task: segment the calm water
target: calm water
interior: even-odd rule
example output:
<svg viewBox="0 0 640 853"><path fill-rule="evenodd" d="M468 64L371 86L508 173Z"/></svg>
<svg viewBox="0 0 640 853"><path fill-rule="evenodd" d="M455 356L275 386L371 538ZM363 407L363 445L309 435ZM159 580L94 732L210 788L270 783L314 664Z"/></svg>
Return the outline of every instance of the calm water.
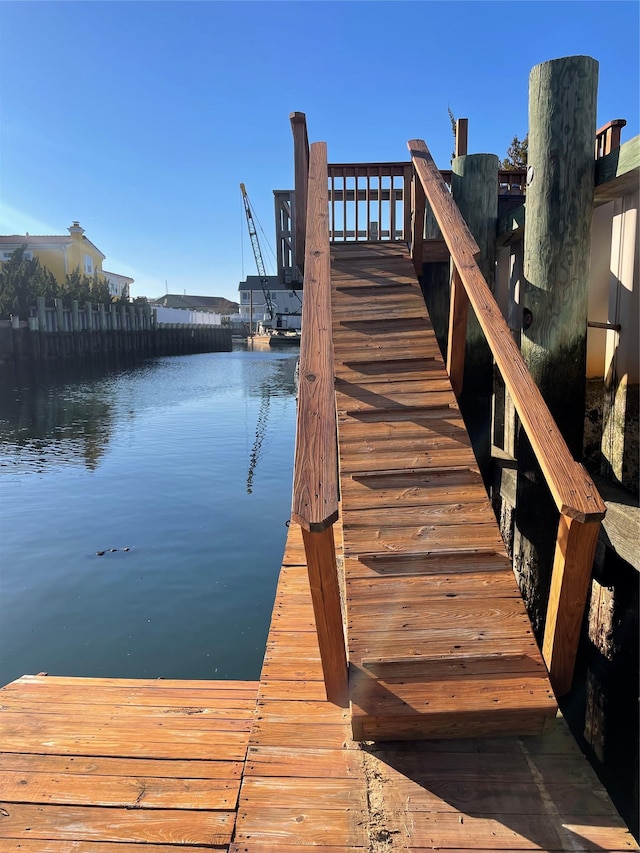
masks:
<svg viewBox="0 0 640 853"><path fill-rule="evenodd" d="M36 377L0 375L0 685L26 673L46 672L59 675L255 679L259 674L290 510L295 421L294 371L297 352L248 351L240 345L234 352L163 358L118 371L88 367Z"/></svg>

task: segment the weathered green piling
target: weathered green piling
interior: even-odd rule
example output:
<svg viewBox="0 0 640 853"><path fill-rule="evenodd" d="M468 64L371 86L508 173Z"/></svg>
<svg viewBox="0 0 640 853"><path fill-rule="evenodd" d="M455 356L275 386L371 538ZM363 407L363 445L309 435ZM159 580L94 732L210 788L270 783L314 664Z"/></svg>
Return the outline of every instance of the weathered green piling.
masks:
<svg viewBox="0 0 640 853"><path fill-rule="evenodd" d="M572 56L546 62L533 68L530 75L528 173L524 246L525 305L532 313L532 323L522 336L523 356L574 456L582 455L585 394L588 279L590 259L590 239L594 189L594 150L598 63L588 56Z"/></svg>
<svg viewBox="0 0 640 853"><path fill-rule="evenodd" d="M587 295L594 185L594 150L598 62L587 56L572 56L543 63L531 69L529 91L529 138L524 255L524 307L531 312L531 325L522 332L521 344L523 357L575 458L582 458L586 372ZM517 446L518 476L514 563L533 623L540 637L546 611L558 516L522 430Z"/></svg>
<svg viewBox="0 0 640 853"><path fill-rule="evenodd" d="M473 154L454 158L452 165L452 194L481 252L476 261L492 292L494 288L496 228L498 205L498 176L499 162L496 154ZM493 390L493 363L490 349L477 320L471 308L468 319L463 386L460 400L461 410L484 478L487 483L489 476L491 444L491 402Z"/></svg>

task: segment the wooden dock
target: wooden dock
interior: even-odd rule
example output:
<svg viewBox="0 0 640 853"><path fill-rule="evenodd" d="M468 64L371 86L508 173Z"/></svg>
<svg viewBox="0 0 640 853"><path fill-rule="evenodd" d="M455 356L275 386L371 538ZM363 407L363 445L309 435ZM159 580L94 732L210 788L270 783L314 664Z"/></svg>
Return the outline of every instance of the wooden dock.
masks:
<svg viewBox="0 0 640 853"><path fill-rule="evenodd" d="M348 711L326 701L301 531L293 524L289 532L260 683L66 678L26 676L0 690L0 852L5 853L188 853L209 849L243 853L302 853L310 848L329 853L418 853L440 849L453 853L630 851L639 850L561 718L551 721L542 736L469 738L372 744L353 741Z"/></svg>
<svg viewBox="0 0 640 853"><path fill-rule="evenodd" d="M298 526L291 526L278 588L259 689L257 717L250 739L231 853L303 853L311 848L328 853L424 853L428 850L474 853L529 851L627 851L639 850L560 716L550 722L544 735L445 739L374 744L352 740L348 712L326 701L302 539Z"/></svg>
<svg viewBox="0 0 640 853"><path fill-rule="evenodd" d="M0 690L0 850L27 853L134 853L169 853L177 848L192 853L203 848L227 850L234 831L237 799L256 700L256 682L104 679L25 676Z"/></svg>

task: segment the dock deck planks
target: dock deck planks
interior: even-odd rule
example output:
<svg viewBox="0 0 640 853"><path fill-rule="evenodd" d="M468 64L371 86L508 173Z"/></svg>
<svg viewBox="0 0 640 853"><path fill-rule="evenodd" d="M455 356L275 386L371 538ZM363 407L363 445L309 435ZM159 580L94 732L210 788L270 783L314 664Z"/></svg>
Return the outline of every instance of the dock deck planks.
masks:
<svg viewBox="0 0 640 853"><path fill-rule="evenodd" d="M3 853L191 853L204 850L228 850L233 853L374 853L400 851L416 853L437 849L458 853L486 853L520 851L583 853L604 850L616 853L639 850L561 718L554 719L541 736L473 738L364 744L352 740L348 712L326 702L300 528L290 525L260 684L237 682L183 682L24 677L0 690L0 848ZM218 759L218 745L229 733L215 730L215 721L237 718L243 723L246 758ZM159 736L148 742L145 733L148 719L188 719L182 728L170 724L165 742L181 742L180 758L158 758ZM111 757L92 754L93 739L119 721L135 724L135 757L130 757L129 724L119 727L120 748ZM203 717L209 718L206 756L184 736L185 726L199 727ZM6 749L4 715L22 713L21 734L12 751ZM68 710L77 725L76 738L57 742L56 723L63 732ZM257 702L254 725L250 734L244 730ZM45 739L39 727L45 714L50 716ZM78 708L85 708L84 722L79 719Z"/></svg>
<svg viewBox="0 0 640 853"><path fill-rule="evenodd" d="M346 586L347 633L353 732L357 738L378 740L471 735L536 733L555 715L556 705L455 398L408 253L399 247L332 245L332 308Z"/></svg>
<svg viewBox="0 0 640 853"><path fill-rule="evenodd" d="M582 853L589 851L635 851L639 850L560 716L549 722L544 735L429 740L388 743L359 743L351 739L348 713L325 700L300 528L290 526L258 695L258 723L252 732L240 797L236 833L229 853L306 853L311 849L324 853L424 853L428 850L447 850L451 853L487 853L524 851ZM296 672L304 673L305 680L296 681Z"/></svg>
<svg viewBox="0 0 640 853"><path fill-rule="evenodd" d="M26 853L61 853L72 850L90 853L166 853L170 850L197 851L203 848L227 850L233 834L240 783L256 701L256 682L104 679L25 676L0 689L0 850Z"/></svg>

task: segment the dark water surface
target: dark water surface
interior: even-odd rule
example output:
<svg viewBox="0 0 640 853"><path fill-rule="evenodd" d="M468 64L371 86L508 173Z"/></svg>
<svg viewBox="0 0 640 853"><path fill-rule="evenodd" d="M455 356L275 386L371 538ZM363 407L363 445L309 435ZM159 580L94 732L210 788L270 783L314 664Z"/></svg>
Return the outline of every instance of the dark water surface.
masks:
<svg viewBox="0 0 640 853"><path fill-rule="evenodd" d="M290 510L295 421L294 352L248 351L241 345L232 352L155 359L119 371L87 366L16 376L2 367L0 377L0 685L26 673L91 676L256 679L259 675Z"/></svg>

